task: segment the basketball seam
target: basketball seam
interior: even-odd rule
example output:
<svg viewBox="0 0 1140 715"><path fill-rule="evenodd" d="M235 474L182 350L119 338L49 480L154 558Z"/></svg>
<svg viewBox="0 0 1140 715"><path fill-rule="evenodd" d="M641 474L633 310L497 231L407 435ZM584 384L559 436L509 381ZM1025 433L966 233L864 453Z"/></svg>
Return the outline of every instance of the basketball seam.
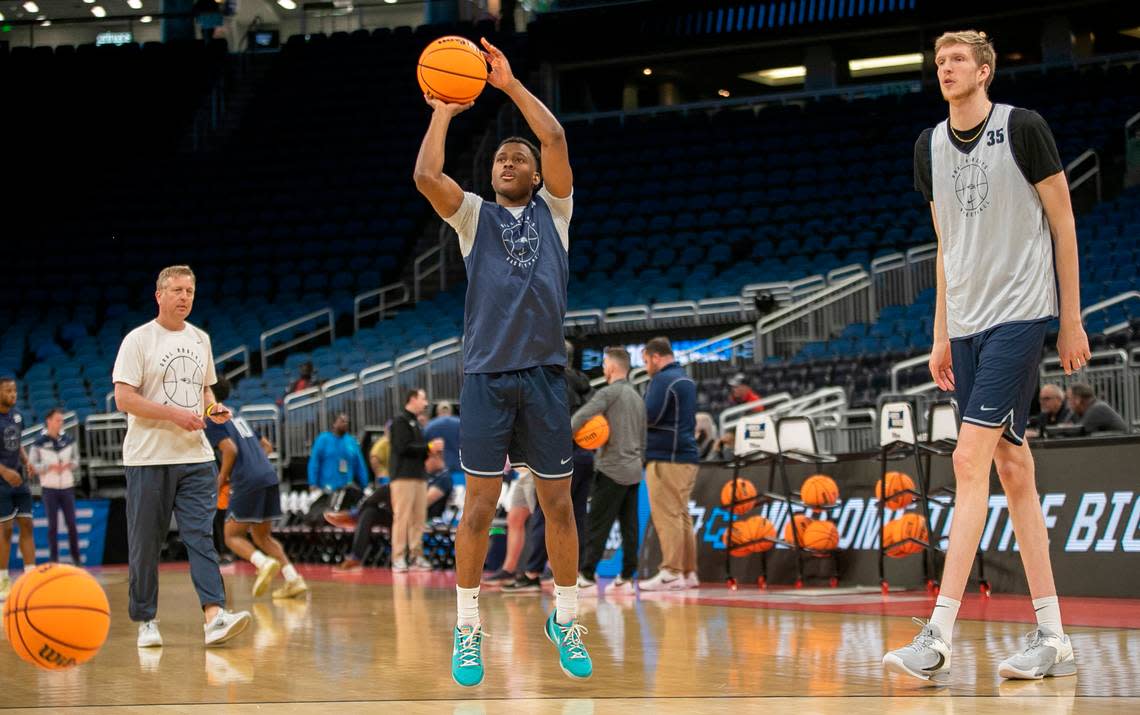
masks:
<svg viewBox="0 0 1140 715"><path fill-rule="evenodd" d="M98 612L110 618L110 612L102 609L88 606L80 606L59 604L59 605L30 606L18 609L25 612L29 611L42 610L64 609L75 610L84 610Z"/></svg>
<svg viewBox="0 0 1140 715"><path fill-rule="evenodd" d="M420 63L418 67L430 69L446 74L474 80L486 82L487 77L478 77L436 67L426 64Z"/></svg>
<svg viewBox="0 0 1140 715"><path fill-rule="evenodd" d="M44 638L52 641L60 645L74 650L89 651L98 651L103 645L93 647L85 646L79 646L68 643L51 634L45 632L36 627L27 614L28 609L21 609L27 622L29 627Z"/></svg>
<svg viewBox="0 0 1140 715"><path fill-rule="evenodd" d="M25 651L30 657L34 663L40 663L41 659L38 656L27 644L23 636L18 615L19 611L18 605L9 612L12 617L15 631ZM18 604L18 599L26 584L18 582L19 590L9 595L9 599Z"/></svg>
<svg viewBox="0 0 1140 715"><path fill-rule="evenodd" d="M451 100L455 102L461 101L459 100L461 99L447 95L434 89L420 71L419 74L419 78L422 83L435 98L445 100Z"/></svg>
<svg viewBox="0 0 1140 715"><path fill-rule="evenodd" d="M84 575L90 577L90 574L80 569L73 570L68 570L58 574L39 583L29 592L27 598L30 599L36 591L50 583L67 577ZM106 599L106 594L104 593L104 599ZM100 585L100 590L102 593L102 588ZM109 602L108 607L109 610Z"/></svg>

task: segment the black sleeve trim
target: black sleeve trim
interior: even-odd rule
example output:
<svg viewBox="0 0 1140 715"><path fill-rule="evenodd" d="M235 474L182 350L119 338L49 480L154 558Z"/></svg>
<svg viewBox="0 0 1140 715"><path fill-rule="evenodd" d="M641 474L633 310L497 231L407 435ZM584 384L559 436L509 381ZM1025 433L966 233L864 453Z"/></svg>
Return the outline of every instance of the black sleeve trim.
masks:
<svg viewBox="0 0 1140 715"><path fill-rule="evenodd" d="M1062 171L1063 167L1053 135L1047 123L1037 112L1025 109L1015 108L1010 112L1009 125L1011 148L1014 159L1026 180L1034 185Z"/></svg>
<svg viewBox="0 0 1140 715"><path fill-rule="evenodd" d="M923 195L927 202L933 202L933 184L931 150L933 129L928 128L921 133L915 145L914 156L914 188Z"/></svg>

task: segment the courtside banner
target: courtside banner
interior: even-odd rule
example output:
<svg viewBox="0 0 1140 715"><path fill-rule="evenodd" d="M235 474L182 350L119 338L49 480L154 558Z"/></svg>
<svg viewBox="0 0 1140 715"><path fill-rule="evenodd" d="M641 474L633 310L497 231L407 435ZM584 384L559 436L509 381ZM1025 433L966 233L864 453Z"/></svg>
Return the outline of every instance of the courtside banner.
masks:
<svg viewBox="0 0 1140 715"><path fill-rule="evenodd" d="M81 499L76 502L77 528L84 566L97 566L103 563L110 500L104 499ZM36 547L36 559L39 564L50 560L47 523L43 503L38 498L34 504L33 513L34 535ZM66 523L61 512L56 514L58 521L58 545L60 562L72 563ZM14 528L9 563L9 569L23 569L23 562L18 546L18 533Z"/></svg>
<svg viewBox="0 0 1140 715"><path fill-rule="evenodd" d="M1077 440L1034 447L1039 499L1049 537L1052 561L1058 590L1062 595L1140 597L1140 438L1106 440ZM813 472L833 476L840 488L841 504L825 514L806 512L811 517L835 521L841 539L834 564L842 585L877 585L880 521L874 486L882 469L877 456L863 455L820 466L788 465L789 483L794 491ZM724 537L730 512L720 501L723 486L732 479L732 471L718 466L702 465L690 504L698 546L699 570L702 581L721 582L726 578ZM1028 593L1006 497L994 472L981 544L987 579L995 592ZM793 584L795 577L794 552L780 545L765 554L759 553L732 559L733 576L742 584L753 583L762 572L762 559L767 559L767 579L770 584ZM922 553L900 559L886 558L886 578L893 587L921 587L925 579ZM945 499L931 501L931 535L945 549L954 509ZM789 515L785 504L770 501L734 518L738 520L757 515L770 519L781 536ZM642 576L651 576L660 562L659 540L651 525L645 536L640 566ZM804 571L808 584L817 579L825 582L833 567L829 559L803 556ZM931 459L932 488L954 485L948 456ZM769 490L769 467L757 464L740 472L762 493ZM888 469L916 476L913 458L888 461ZM921 513L916 502L902 511L886 510L888 522L908 512ZM937 554L934 577L941 576L941 554ZM976 565L971 584L977 585Z"/></svg>

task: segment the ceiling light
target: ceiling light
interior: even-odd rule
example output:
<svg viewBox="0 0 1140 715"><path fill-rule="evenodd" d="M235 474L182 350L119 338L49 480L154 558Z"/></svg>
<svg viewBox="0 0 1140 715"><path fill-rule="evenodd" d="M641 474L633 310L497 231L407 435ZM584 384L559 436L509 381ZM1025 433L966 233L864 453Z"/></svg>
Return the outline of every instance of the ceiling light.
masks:
<svg viewBox="0 0 1140 715"><path fill-rule="evenodd" d="M771 86L778 86L802 83L806 75L806 67L802 65L786 67L774 68L746 73L738 76L743 79Z"/></svg>
<svg viewBox="0 0 1140 715"><path fill-rule="evenodd" d="M1140 26L1132 28L1124 29L1118 31L1122 34L1136 38L1140 38Z"/></svg>
<svg viewBox="0 0 1140 715"><path fill-rule="evenodd" d="M5 18L2 12L0 12L0 21L4 21L5 19Z"/></svg>
<svg viewBox="0 0 1140 715"><path fill-rule="evenodd" d="M97 0L82 0L87 4L95 4L93 3Z"/></svg>
<svg viewBox="0 0 1140 715"><path fill-rule="evenodd" d="M384 0L386 4L396 4L397 0Z"/></svg>
<svg viewBox="0 0 1140 715"><path fill-rule="evenodd" d="M149 15L145 15L140 18L140 22L145 24L148 23L152 22L153 18Z"/></svg>
<svg viewBox="0 0 1140 715"><path fill-rule="evenodd" d="M23 8L29 13L38 13L39 9L38 5L32 0L26 0L28 1L23 3Z"/></svg>
<svg viewBox="0 0 1140 715"><path fill-rule="evenodd" d="M106 10L102 6L96 5L91 8L91 12L94 16L98 18L102 18L106 16Z"/></svg>
<svg viewBox="0 0 1140 715"><path fill-rule="evenodd" d="M921 69L923 62L923 53L910 53L908 54L875 57L849 60L848 65L851 77L858 77L908 71L916 71Z"/></svg>
<svg viewBox="0 0 1140 715"><path fill-rule="evenodd" d="M729 90L725 89L719 89L717 93L721 97L727 98L731 96L731 94Z"/></svg>
<svg viewBox="0 0 1140 715"><path fill-rule="evenodd" d="M127 0L128 6L132 9L138 10L142 9L143 3L142 5L142 0Z"/></svg>
<svg viewBox="0 0 1140 715"><path fill-rule="evenodd" d="M653 74L653 70L651 68L647 67L642 70L642 74L646 76L650 76Z"/></svg>
<svg viewBox="0 0 1140 715"><path fill-rule="evenodd" d="M295 0L277 0L277 4L283 8L287 10L295 10L297 6Z"/></svg>
<svg viewBox="0 0 1140 715"><path fill-rule="evenodd" d="M45 19L39 24L43 27L49 27L53 24L52 23L50 19Z"/></svg>

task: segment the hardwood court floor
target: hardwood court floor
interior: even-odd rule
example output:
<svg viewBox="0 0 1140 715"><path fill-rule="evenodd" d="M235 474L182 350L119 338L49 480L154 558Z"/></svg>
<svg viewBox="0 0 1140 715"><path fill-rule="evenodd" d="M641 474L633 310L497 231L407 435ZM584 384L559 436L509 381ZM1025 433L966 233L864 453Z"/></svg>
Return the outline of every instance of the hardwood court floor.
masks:
<svg viewBox="0 0 1140 715"><path fill-rule="evenodd" d="M313 590L308 599L283 602L249 598L252 571L243 566L226 576L234 607L253 610L255 626L224 648L204 649L201 622L187 571L175 565L162 571L159 615L165 648L139 651L126 610L126 572L116 568L96 573L109 593L113 615L110 639L94 661L67 672L43 672L19 660L8 647L0 647L0 707L37 712L253 713L335 712L560 714L629 713L902 713L1124 713L1140 711L1140 603L1133 601L1062 601L1081 669L1077 677L1027 682L1004 682L996 676L997 662L1017 649L1033 613L1024 599L996 598L987 605L967 601L963 617L977 619L980 607L991 620L962 620L955 641L953 684L941 689L883 674L879 661L885 648L906 643L917 630L906 615L927 615L931 603L925 594L893 594L888 598L855 590L760 593L754 587L731 593L722 587L703 588L698 596L656 594L637 598L582 599L582 617L595 667L595 677L581 684L565 678L541 629L552 595L505 595L486 589L480 601L486 632L487 678L482 686L468 691L453 685L448 673L455 599L450 574L392 575L372 569L360 576L334 577L327 568L303 568ZM1105 621L1113 627L1076 624Z"/></svg>

